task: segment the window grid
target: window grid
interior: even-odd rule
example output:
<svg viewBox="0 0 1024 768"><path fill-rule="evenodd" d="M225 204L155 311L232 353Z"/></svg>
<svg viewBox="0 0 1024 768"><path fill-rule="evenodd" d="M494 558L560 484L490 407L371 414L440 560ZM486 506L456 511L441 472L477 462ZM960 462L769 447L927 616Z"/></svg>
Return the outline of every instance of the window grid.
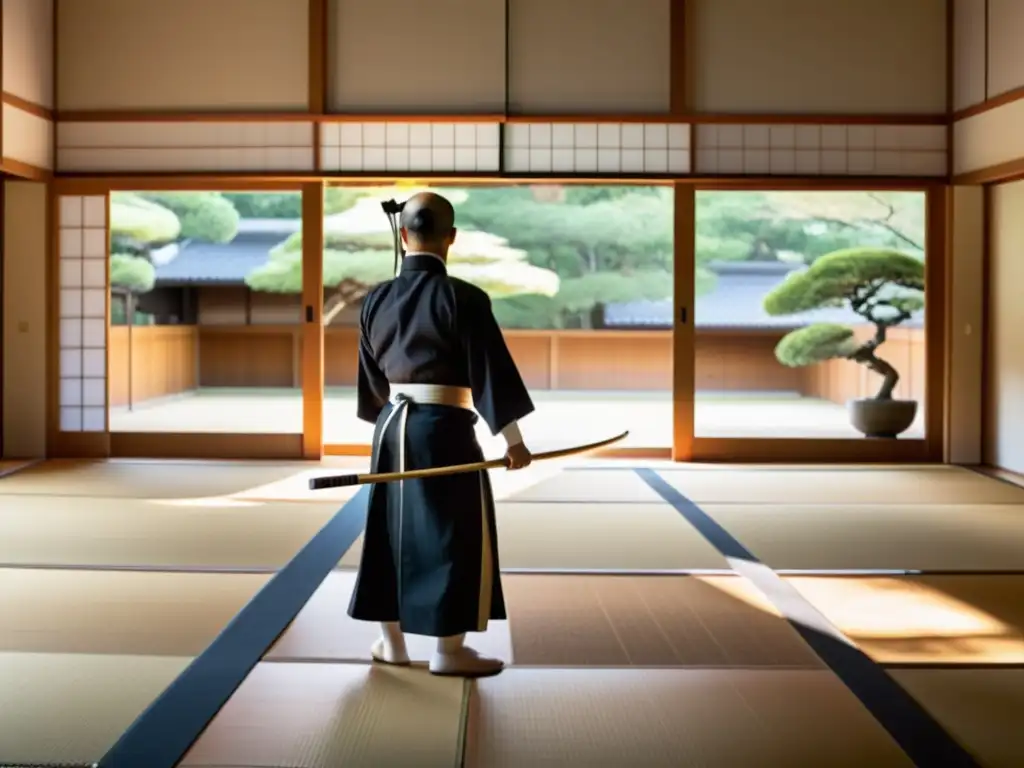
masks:
<svg viewBox="0 0 1024 768"><path fill-rule="evenodd" d="M452 174L545 173L572 175L629 174L644 175L796 175L944 177L948 160L945 126L926 125L792 124L677 124L628 122L550 122L540 118L529 123L438 119L427 122L400 118L321 123L321 170L326 173L448 173ZM189 170L228 171L312 171L312 123L192 123L145 124L113 123L63 123L58 126L58 169L66 171L119 172Z"/></svg>
<svg viewBox="0 0 1024 768"><path fill-rule="evenodd" d="M250 172L293 171L308 172L313 170L313 122L283 121L275 123L165 122L147 123L90 122L64 122L57 125L57 170L79 172L245 171Z"/></svg>
<svg viewBox="0 0 1024 768"><path fill-rule="evenodd" d="M946 128L942 126L886 125L783 125L747 124L699 125L697 135L696 169L703 174L790 175L816 175L945 176L947 164Z"/></svg>
<svg viewBox="0 0 1024 768"><path fill-rule="evenodd" d="M59 242L60 386L59 390L60 430L66 432L102 432L107 430L107 378L106 371L107 299L109 262L105 196L61 196L59 208Z"/></svg>
<svg viewBox="0 0 1024 768"><path fill-rule="evenodd" d="M358 122L326 123L321 130L322 141L321 154L323 170L330 172L460 172L465 173L488 172L497 173L500 169L500 125L495 122L480 123L466 122L451 123L439 122Z"/></svg>
<svg viewBox="0 0 1024 768"><path fill-rule="evenodd" d="M509 123L505 135L505 171L535 173L686 174L690 172L691 127L687 124L643 123L537 123Z"/></svg>

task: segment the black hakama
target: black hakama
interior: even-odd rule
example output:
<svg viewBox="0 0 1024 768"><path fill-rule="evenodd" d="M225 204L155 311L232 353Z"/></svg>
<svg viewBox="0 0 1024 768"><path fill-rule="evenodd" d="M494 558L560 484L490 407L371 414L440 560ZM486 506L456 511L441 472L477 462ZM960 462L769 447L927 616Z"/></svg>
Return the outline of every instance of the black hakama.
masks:
<svg viewBox="0 0 1024 768"><path fill-rule="evenodd" d="M362 304L359 364L358 416L376 424L371 462L372 472L389 472L477 462L484 458L474 430L480 416L494 433L533 411L532 403L495 320L486 293L447 275L443 262L430 255L408 255L398 278L376 287ZM370 491L362 557L349 612L357 620L400 623L403 632L441 637L486 630L488 620L506 618L499 568L494 501L487 472L480 472L376 485ZM391 383L460 387L471 391L475 412L459 407L418 402L392 394Z"/></svg>

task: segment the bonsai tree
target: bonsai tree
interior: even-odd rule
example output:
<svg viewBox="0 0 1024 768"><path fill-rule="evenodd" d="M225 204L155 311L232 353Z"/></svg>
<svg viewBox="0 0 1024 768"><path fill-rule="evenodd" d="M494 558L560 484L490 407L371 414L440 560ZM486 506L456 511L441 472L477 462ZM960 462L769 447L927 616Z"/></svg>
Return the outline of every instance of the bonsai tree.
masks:
<svg viewBox="0 0 1024 768"><path fill-rule="evenodd" d="M865 342L857 342L852 328L838 323L820 322L790 332L777 345L775 353L780 363L792 367L802 367L836 358L850 359L865 366L884 378L875 400L891 400L900 375L890 363L878 356L877 351L886 340L888 329L904 322L924 306L924 264L920 259L896 250L855 248L837 251L819 258L806 270L792 274L764 299L764 309L771 316L789 315L833 307L846 306L876 328L873 336Z"/></svg>

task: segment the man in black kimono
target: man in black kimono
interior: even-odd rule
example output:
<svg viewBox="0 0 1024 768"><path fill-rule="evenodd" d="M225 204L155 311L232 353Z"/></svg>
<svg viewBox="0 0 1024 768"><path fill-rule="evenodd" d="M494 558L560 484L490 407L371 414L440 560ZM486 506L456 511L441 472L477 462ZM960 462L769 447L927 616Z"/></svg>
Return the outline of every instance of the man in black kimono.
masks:
<svg viewBox="0 0 1024 768"><path fill-rule="evenodd" d="M406 202L401 218L401 235L407 250L398 276L374 288L365 299L361 310L358 385L358 418L376 423L371 462L373 472L401 471L483 461L483 454L474 434L479 413L493 433L505 435L509 469L525 467L532 461L516 423L535 409L504 340L485 291L447 274L446 257L456 234L452 204L440 195L422 192ZM383 633L370 652L376 662L409 664L404 632L439 638L429 668L434 674L478 677L501 672L502 661L485 657L463 643L466 631L485 631L489 620L507 618L499 572L494 502L486 471L376 485L371 488L361 564L349 611L352 618L382 623Z"/></svg>

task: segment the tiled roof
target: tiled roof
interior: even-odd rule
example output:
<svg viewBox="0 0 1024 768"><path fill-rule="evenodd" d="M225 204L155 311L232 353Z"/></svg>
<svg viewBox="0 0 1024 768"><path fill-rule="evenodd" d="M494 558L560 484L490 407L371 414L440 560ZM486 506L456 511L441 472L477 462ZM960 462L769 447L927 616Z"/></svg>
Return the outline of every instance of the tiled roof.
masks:
<svg viewBox="0 0 1024 768"><path fill-rule="evenodd" d="M800 267L780 262L747 262L710 265L716 276L714 290L698 297L692 316L696 327L729 328L754 327L788 329L819 321L858 324L864 321L847 308L828 309L782 317L768 316L763 309L763 299L789 272ZM156 267L157 285L168 287L188 285L242 285L247 275L267 262L270 251L296 229L296 222L260 222L245 223L233 242L225 244L191 243L183 245L177 256L167 263ZM639 301L605 306L604 321L607 327L671 328L673 324L673 301ZM922 312L905 326L919 327L924 323Z"/></svg>
<svg viewBox="0 0 1024 768"><path fill-rule="evenodd" d="M206 285L242 285L247 275L267 262L270 250L281 242L281 238L262 234L243 234L226 244L216 244L192 242L183 246L176 257L168 262L156 267L157 286Z"/></svg>
<svg viewBox="0 0 1024 768"><path fill-rule="evenodd" d="M785 329L799 327L812 322L831 322L849 324L862 324L864 320L847 308L831 308L781 317L770 316L763 309L763 299L790 272L800 267L778 262L748 262L714 265L709 268L717 274L713 291L697 297L692 315L695 326L709 328L759 327ZM604 312L604 324L609 327L671 328L673 324L673 300L641 301L606 306ZM923 324L923 313L919 313L904 326L919 327Z"/></svg>
<svg viewBox="0 0 1024 768"><path fill-rule="evenodd" d="M202 243L194 241L182 244L178 253L173 259L156 267L157 286L206 285L242 285L247 275L267 262L271 250L301 228L301 221L281 219L244 219L240 223L237 235L231 242L223 244Z"/></svg>

